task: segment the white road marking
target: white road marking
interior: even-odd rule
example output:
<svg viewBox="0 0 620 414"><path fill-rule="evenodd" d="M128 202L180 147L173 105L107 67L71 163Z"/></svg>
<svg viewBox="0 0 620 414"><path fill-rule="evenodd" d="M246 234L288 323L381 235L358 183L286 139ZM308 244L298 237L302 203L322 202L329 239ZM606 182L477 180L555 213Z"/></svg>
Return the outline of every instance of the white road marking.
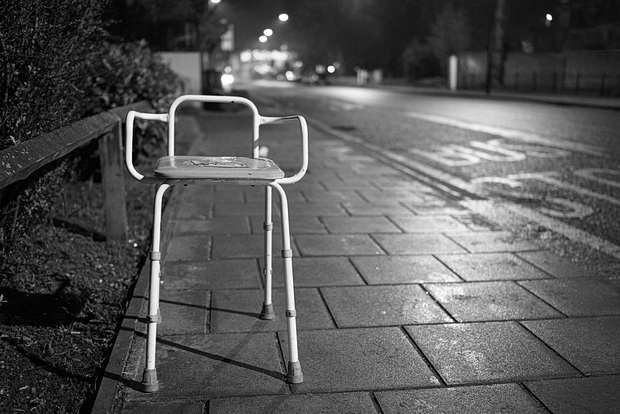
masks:
<svg viewBox="0 0 620 414"><path fill-rule="evenodd" d="M509 175L508 178L517 180L522 179L528 179L537 180L554 186L563 189L571 191L575 193L605 201L616 206L620 206L620 200L600 193L594 192L586 188L565 182L564 182L552 177L559 175L555 172L548 172L544 173L529 173ZM612 182L608 180L599 180L613 186L620 187L620 183ZM585 175L580 174L583 170L574 171L574 174L583 176ZM599 181L598 179L594 178L595 180Z"/></svg>
<svg viewBox="0 0 620 414"><path fill-rule="evenodd" d="M462 121L452 118L415 112L410 112L405 115L413 118L472 131L477 132L484 133L510 139L518 140L523 142L539 144L598 156L603 156L604 152L602 148L594 146L573 142L555 140L532 133L516 130L475 123Z"/></svg>
<svg viewBox="0 0 620 414"><path fill-rule="evenodd" d="M536 180L535 174L517 174L504 177L483 177L471 180L470 183L476 185L484 192L486 184L499 185L499 189L496 185L487 190L491 193L514 199L531 200L537 200L544 201L548 206L542 205L535 209L552 217L563 218L583 218L595 213L592 208L581 203L561 198L544 196L537 196L527 191L521 180L531 178ZM507 188L507 190L502 189L501 187ZM555 205L557 208L550 208Z"/></svg>
<svg viewBox="0 0 620 414"><path fill-rule="evenodd" d="M588 168L586 169L582 169L574 172L575 175L601 183L617 188L620 188L620 171L616 170L609 169L595 168ZM600 173L618 176L618 179L614 181L600 177L595 174Z"/></svg>
<svg viewBox="0 0 620 414"><path fill-rule="evenodd" d="M467 200L460 203L463 206L484 216L488 216L492 212L496 215L502 208L525 218L564 236L572 241L584 244L594 249L620 259L620 246L587 232L564 223L558 220L524 207L511 203L503 202L500 204L489 201Z"/></svg>

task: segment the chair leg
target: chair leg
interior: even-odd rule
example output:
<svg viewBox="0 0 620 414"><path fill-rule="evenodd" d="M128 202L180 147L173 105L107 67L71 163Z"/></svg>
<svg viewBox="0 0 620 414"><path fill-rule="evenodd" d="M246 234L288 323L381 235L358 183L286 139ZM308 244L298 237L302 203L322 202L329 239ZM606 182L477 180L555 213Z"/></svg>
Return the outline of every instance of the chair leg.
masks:
<svg viewBox="0 0 620 414"><path fill-rule="evenodd" d="M287 382L294 384L303 382L303 375L298 357L296 318L292 260L292 252L290 239L290 235L287 197L282 187L276 183L269 184L278 191L280 197L281 207L282 235L282 241L283 245L282 254L284 265L286 307L286 311L288 339L288 351L289 359L287 368Z"/></svg>
<svg viewBox="0 0 620 414"><path fill-rule="evenodd" d="M263 307L259 318L265 320L273 320L275 317L272 301L272 276L273 272L272 263L272 232L273 228L272 215L272 190L270 186L265 186L265 219L263 227L264 229L264 264L263 273L265 286Z"/></svg>
<svg viewBox="0 0 620 414"><path fill-rule="evenodd" d="M144 392L154 392L158 390L158 383L155 365L157 324L160 322L159 299L160 275L160 267L161 253L160 249L162 206L162 202L165 191L171 186L167 184L162 184L157 190L154 205L152 245L152 250L150 254L151 266L150 264L149 296L147 324L146 364L143 375L142 386Z"/></svg>

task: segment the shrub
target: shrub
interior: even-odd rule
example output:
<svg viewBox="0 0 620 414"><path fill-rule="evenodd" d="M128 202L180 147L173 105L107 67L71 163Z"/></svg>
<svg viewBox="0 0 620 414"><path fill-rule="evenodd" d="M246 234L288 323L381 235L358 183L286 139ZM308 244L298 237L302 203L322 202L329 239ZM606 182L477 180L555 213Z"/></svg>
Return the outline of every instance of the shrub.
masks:
<svg viewBox="0 0 620 414"><path fill-rule="evenodd" d="M179 80L161 60L154 56L144 42L125 44L111 44L101 19L106 3L99 0L21 0L0 2L0 150L4 149L76 121L86 116L141 100L148 100L159 110L165 105L179 86ZM64 160L35 174L26 181L0 190L0 269L11 248L12 243L28 230L29 226L46 218L55 198L59 194L68 173L75 174L76 162ZM143 156L156 151L163 145L161 124L157 133L146 132L145 125L140 124L140 131L135 138Z"/></svg>
<svg viewBox="0 0 620 414"><path fill-rule="evenodd" d="M93 105L92 112L99 112L116 107L128 105L134 102L145 100L149 101L157 111L165 112L181 87L181 82L178 76L164 63L160 57L151 52L144 40L138 42L117 44L106 42L104 46L94 60L90 71L89 84L89 98ZM138 149L135 155L137 160L159 153L165 138L165 125L160 123L147 123L138 121L134 147Z"/></svg>
<svg viewBox="0 0 620 414"><path fill-rule="evenodd" d="M79 119L84 115L86 108L83 103L85 98L84 83L88 68L104 34L100 20L103 2L95 0L76 1L72 0L22 0L0 2L0 110L2 121L0 125L0 150Z"/></svg>
<svg viewBox="0 0 620 414"><path fill-rule="evenodd" d="M148 100L158 110L166 109L180 88L180 83L179 79L162 60L159 56L152 53L144 40L138 42L117 44L106 42L91 65L89 80L89 98L94 102L93 112L98 112L116 107L124 106L142 100Z"/></svg>

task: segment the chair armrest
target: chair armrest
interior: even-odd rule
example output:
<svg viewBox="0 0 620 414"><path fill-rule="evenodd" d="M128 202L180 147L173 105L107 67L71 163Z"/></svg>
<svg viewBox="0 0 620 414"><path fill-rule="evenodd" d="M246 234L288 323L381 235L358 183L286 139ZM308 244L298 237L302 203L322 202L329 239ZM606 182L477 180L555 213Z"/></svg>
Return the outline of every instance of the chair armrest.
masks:
<svg viewBox="0 0 620 414"><path fill-rule="evenodd" d="M280 124L293 121L297 121L300 127L302 144L302 165L298 172L291 176L276 180L277 183L284 184L292 184L298 182L305 174L308 167L308 130L307 123L304 117L299 115L293 115L295 116L275 117L260 116L260 125L271 124Z"/></svg>
<svg viewBox="0 0 620 414"><path fill-rule="evenodd" d="M132 110L128 112L126 120L126 133L125 158L127 169L133 177L140 181L156 181L160 183L161 179L151 180L151 177L146 177L138 172L133 164L133 136L134 122L135 118L150 120L155 120L165 122L167 122L169 118L168 114L161 114L143 113Z"/></svg>

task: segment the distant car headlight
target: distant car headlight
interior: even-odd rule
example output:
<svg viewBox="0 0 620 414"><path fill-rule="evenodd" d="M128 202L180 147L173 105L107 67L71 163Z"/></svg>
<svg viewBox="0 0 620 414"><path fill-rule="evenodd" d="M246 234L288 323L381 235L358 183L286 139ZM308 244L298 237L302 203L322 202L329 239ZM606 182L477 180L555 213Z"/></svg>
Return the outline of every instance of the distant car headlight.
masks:
<svg viewBox="0 0 620 414"><path fill-rule="evenodd" d="M233 75L231 74L226 73L221 76L221 80L222 86L224 89L230 89L235 80Z"/></svg>

